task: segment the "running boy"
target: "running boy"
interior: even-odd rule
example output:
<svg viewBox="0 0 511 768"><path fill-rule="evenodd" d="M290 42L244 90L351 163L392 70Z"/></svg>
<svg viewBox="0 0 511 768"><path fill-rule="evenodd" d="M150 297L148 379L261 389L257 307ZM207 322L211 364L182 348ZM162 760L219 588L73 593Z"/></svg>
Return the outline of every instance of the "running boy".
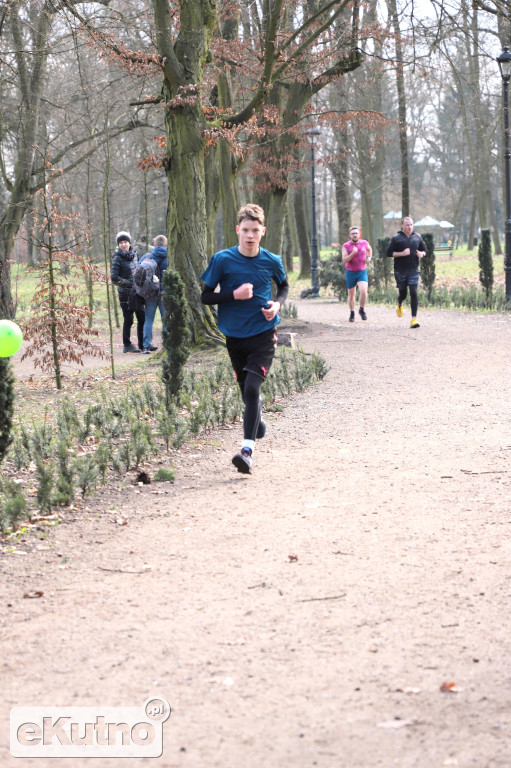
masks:
<svg viewBox="0 0 511 768"><path fill-rule="evenodd" d="M226 337L226 345L245 406L243 425L244 438L240 452L233 457L232 462L239 472L251 474L255 441L265 436L266 427L261 418L262 408L260 389L273 361L276 344L274 328L280 321L278 313L289 292L289 286L280 257L259 246L265 231L263 209L255 204L247 204L238 211L236 231L239 244L214 254L201 278L205 284L201 297L203 304L218 304L218 327ZM277 297L272 301L271 284L272 278L277 286ZM221 291L215 291L218 284Z"/></svg>
<svg viewBox="0 0 511 768"><path fill-rule="evenodd" d="M346 280L348 291L348 302L350 311L349 322L355 322L355 303L357 286L359 290L359 300L360 304L359 311L362 320L367 320L367 315L365 309L367 300L368 284L368 278L366 264L370 262L372 257L372 249L368 242L360 238L360 231L358 227L354 226L349 229L349 241L343 244L342 249L342 259L346 269Z"/></svg>

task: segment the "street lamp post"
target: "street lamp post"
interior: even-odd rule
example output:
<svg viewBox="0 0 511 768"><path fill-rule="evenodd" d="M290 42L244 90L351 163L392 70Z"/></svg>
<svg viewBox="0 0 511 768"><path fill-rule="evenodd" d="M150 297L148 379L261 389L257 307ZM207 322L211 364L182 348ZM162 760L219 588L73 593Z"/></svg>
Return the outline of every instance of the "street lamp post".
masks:
<svg viewBox="0 0 511 768"><path fill-rule="evenodd" d="M506 192L506 212L505 235L505 256L504 261L505 283L506 301L511 302L511 178L510 161L509 118L508 95L509 81L511 77L511 53L506 45L501 54L497 58L503 82L504 133L505 182Z"/></svg>
<svg viewBox="0 0 511 768"><path fill-rule="evenodd" d="M305 132L311 138L311 158L312 180L311 192L312 212L312 227L311 250L311 290L308 295L308 298L317 298L319 294L318 255L318 246L316 226L315 188L315 137L320 135L321 131L317 128L311 128Z"/></svg>

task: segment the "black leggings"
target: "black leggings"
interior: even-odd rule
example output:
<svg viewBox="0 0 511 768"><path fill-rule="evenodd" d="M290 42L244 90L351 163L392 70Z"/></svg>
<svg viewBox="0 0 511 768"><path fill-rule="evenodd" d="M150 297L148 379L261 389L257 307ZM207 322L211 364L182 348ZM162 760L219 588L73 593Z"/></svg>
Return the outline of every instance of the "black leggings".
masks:
<svg viewBox="0 0 511 768"><path fill-rule="evenodd" d="M255 440L261 418L262 408L260 397L260 389L264 379L260 375L244 370L238 378L238 382L245 407L243 421L244 439Z"/></svg>
<svg viewBox="0 0 511 768"><path fill-rule="evenodd" d="M145 319L145 312L128 308L129 295L119 295L119 300L123 316L123 324L122 333L124 346L129 346L131 342L130 340L131 330L134 320L134 315L136 316L137 322L137 336L139 349L143 349L143 330Z"/></svg>
<svg viewBox="0 0 511 768"><path fill-rule="evenodd" d="M417 285L406 285L399 289L399 293L398 302L400 306L406 298L407 294L407 287L410 292L410 297L411 311L412 317L417 317L418 303Z"/></svg>

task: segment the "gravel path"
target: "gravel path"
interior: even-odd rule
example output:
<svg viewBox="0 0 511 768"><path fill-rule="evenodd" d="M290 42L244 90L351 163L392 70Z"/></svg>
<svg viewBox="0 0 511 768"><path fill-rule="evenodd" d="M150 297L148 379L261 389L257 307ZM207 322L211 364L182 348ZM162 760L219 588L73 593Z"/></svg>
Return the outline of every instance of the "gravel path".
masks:
<svg viewBox="0 0 511 768"><path fill-rule="evenodd" d="M511 316L420 311L421 329L413 330L389 308L368 307L369 321L349 324L347 307L329 299L297 301L299 317L294 329L306 351L320 350L332 368L326 378L311 390L288 399L284 414L267 414L268 436L258 444L253 476L239 476L229 462L239 442L240 428L220 430L188 446L179 457L177 482L166 489L128 485L114 498L101 498L44 538L0 555L0 674L2 739L0 765L52 767L60 762L44 758L17 760L9 755L8 726L11 706L141 706L147 698L161 696L169 701L173 712L164 727L163 755L155 760L131 758L131 766L156 765L165 768L438 768L510 768L511 748L509 603L511 570L509 479L511 405L509 347ZM70 766L119 766L120 759L75 759ZM41 598L22 597L42 590Z"/></svg>

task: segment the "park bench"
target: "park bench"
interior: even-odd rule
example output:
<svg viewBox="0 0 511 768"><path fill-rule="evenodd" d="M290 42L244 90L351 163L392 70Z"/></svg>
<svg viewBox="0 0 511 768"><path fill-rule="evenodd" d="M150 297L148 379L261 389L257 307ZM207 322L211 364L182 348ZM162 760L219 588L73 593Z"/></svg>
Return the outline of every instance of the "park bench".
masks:
<svg viewBox="0 0 511 768"><path fill-rule="evenodd" d="M452 245L444 244L436 246L435 247L435 253L437 253L442 251L446 251L449 253L449 257L451 260L452 256L452 252L453 250Z"/></svg>

